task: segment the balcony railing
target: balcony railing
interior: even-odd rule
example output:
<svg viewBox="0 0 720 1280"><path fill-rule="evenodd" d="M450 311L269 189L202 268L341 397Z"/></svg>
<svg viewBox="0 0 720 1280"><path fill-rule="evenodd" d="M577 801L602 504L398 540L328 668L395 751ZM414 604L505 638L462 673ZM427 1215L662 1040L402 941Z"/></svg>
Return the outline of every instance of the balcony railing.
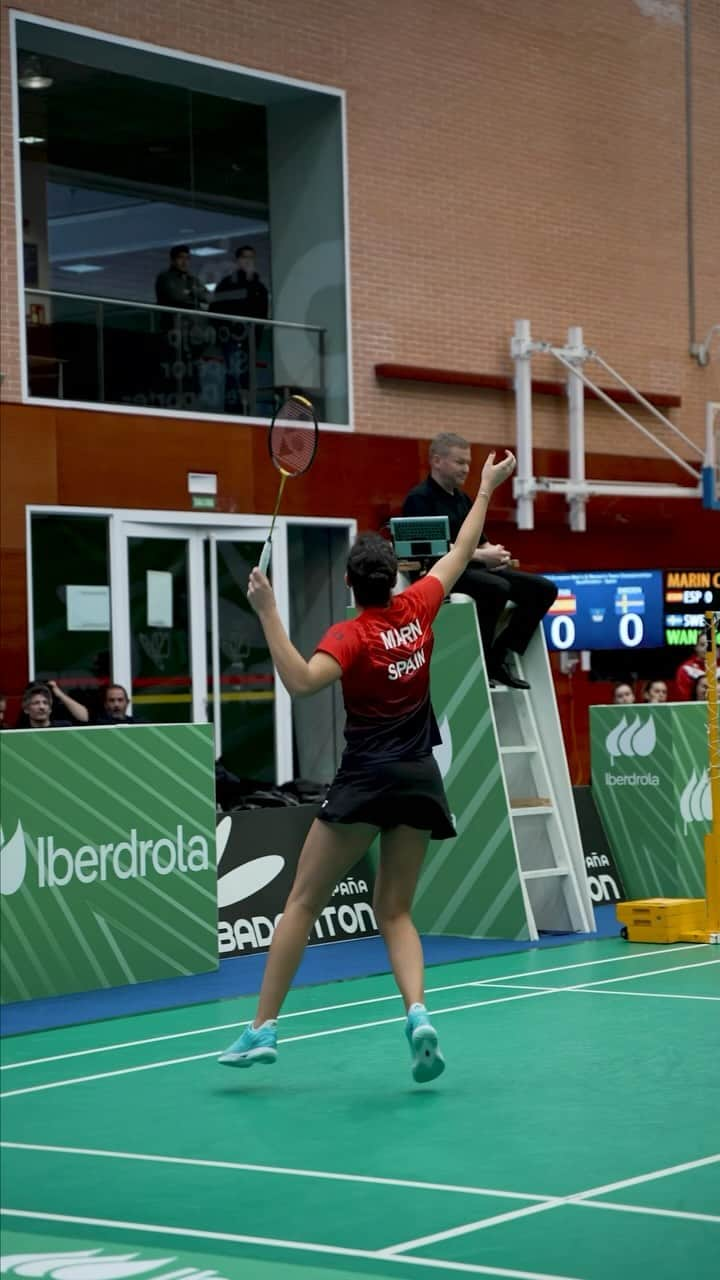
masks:
<svg viewBox="0 0 720 1280"><path fill-rule="evenodd" d="M213 310L177 310L157 305L90 295L32 288L26 290L27 374L31 397L177 411L270 417L289 388L302 388L311 393L322 418L325 399L325 329L319 326L240 316Z"/></svg>

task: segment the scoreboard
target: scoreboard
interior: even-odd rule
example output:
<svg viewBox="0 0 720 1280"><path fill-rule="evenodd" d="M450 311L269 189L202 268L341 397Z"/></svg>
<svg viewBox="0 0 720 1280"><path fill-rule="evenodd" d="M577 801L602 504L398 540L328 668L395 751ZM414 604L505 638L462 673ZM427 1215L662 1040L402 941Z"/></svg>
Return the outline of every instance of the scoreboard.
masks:
<svg viewBox="0 0 720 1280"><path fill-rule="evenodd" d="M699 633L705 625L705 613L709 611L720 612L720 569L714 570L667 570L664 574L663 592L664 600L664 643L670 647L689 647L695 645Z"/></svg>
<svg viewBox="0 0 720 1280"><path fill-rule="evenodd" d="M720 611L720 569L684 569L546 574L558 586L558 596L543 622L548 648L552 650L609 650L672 647L692 648L705 624L705 612Z"/></svg>
<svg viewBox="0 0 720 1280"><path fill-rule="evenodd" d="M546 575L558 585L558 597L544 619L544 626L548 648L558 650L585 650L660 647L663 643L662 575L659 570L641 571L597 572Z"/></svg>

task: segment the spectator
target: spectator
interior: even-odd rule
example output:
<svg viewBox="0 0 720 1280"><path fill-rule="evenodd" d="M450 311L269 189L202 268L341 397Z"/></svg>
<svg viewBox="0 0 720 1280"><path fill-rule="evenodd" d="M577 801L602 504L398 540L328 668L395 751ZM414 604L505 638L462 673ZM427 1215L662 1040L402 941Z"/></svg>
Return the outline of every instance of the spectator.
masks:
<svg viewBox="0 0 720 1280"><path fill-rule="evenodd" d="M25 690L22 700L22 714L16 728L37 729L55 727L72 727L72 721L52 716L53 695L49 686L41 682L33 682Z"/></svg>
<svg viewBox="0 0 720 1280"><path fill-rule="evenodd" d="M190 273L190 248L186 245L176 245L170 251L170 266L157 276L155 286L157 304L179 310L191 310L206 309L209 301L209 295L199 279Z"/></svg>
<svg viewBox="0 0 720 1280"><path fill-rule="evenodd" d="M128 715L129 697L124 687L118 684L111 684L105 689L102 712L93 719L92 724L99 725L138 724L138 720L133 715Z"/></svg>
<svg viewBox="0 0 720 1280"><path fill-rule="evenodd" d="M557 589L554 583L541 576L510 569L511 554L502 545L489 543L483 535L466 570L456 583L456 591L468 594L475 602L490 682L522 689L530 687L509 665L510 651L522 654L539 623L556 598ZM456 540L460 527L472 504L462 487L470 470L471 450L467 441L455 434L442 432L433 439L430 446L430 473L425 481L411 490L403 503L402 516L448 515L451 544ZM496 628L505 607L510 602L514 605L507 626L496 637Z"/></svg>
<svg viewBox="0 0 720 1280"><path fill-rule="evenodd" d="M633 689L629 682L621 681L615 685L613 693L613 705L625 705L635 703L635 697Z"/></svg>
<svg viewBox="0 0 720 1280"><path fill-rule="evenodd" d="M210 310L251 320L267 318L269 313L268 291L257 274L255 249L248 244L236 249L236 270L219 281L213 296ZM226 367L225 408L231 411L239 406L253 410L254 404L247 406L251 364L255 364L264 329L261 325L239 324L228 327L219 322L219 333ZM254 344L250 343L250 333L254 328Z"/></svg>
<svg viewBox="0 0 720 1280"><path fill-rule="evenodd" d="M250 319L266 319L269 314L267 289L258 276L256 268L256 253L251 245L243 245L236 250L235 257L237 265L235 271L221 279L214 292L211 310ZM256 337L258 341L260 335L256 330Z"/></svg>
<svg viewBox="0 0 720 1280"><path fill-rule="evenodd" d="M696 679L691 689L690 700L695 701L707 701L708 693L708 683L706 675L704 674Z"/></svg>
<svg viewBox="0 0 720 1280"><path fill-rule="evenodd" d="M668 698L668 690L667 683L661 679L655 679L647 682L643 690L643 700L648 703L654 704L667 702Z"/></svg>
<svg viewBox="0 0 720 1280"><path fill-rule="evenodd" d="M707 633L699 633L692 655L683 662L678 668L675 675L675 686L679 700L692 700L696 681L706 673L706 656L708 644ZM718 661L720 671L720 657Z"/></svg>

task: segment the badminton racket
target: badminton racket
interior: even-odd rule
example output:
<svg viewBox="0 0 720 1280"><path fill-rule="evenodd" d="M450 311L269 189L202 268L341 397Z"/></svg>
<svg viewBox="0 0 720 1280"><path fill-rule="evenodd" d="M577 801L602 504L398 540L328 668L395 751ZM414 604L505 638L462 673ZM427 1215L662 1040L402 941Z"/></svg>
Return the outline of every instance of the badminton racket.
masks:
<svg viewBox="0 0 720 1280"><path fill-rule="evenodd" d="M268 446L272 463L280 473L280 485L268 537L263 547L258 567L266 574L271 555L273 531L287 479L299 476L308 471L314 459L318 441L318 425L312 403L306 396L296 393L289 396L274 415L268 434Z"/></svg>

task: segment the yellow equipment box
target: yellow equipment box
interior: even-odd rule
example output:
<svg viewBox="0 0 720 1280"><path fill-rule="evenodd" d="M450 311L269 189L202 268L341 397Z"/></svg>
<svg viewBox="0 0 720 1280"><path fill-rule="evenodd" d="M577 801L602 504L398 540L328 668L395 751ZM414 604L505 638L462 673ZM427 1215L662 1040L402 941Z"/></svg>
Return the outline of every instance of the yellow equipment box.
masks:
<svg viewBox="0 0 720 1280"><path fill-rule="evenodd" d="M643 900L627 901L616 905L616 918L624 925L623 936L632 941L651 943L695 942L706 939L708 927L706 899L697 899L652 898Z"/></svg>

